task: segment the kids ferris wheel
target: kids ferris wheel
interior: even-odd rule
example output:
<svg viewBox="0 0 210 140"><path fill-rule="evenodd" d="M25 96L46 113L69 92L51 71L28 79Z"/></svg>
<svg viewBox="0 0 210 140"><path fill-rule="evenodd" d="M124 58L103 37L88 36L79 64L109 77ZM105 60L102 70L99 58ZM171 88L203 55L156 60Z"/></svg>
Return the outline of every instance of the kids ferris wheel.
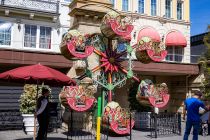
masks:
<svg viewBox="0 0 210 140"><path fill-rule="evenodd" d="M154 106L158 107L162 107L166 105L169 99L167 87L165 84L155 85L147 80L141 80L133 74L132 67L132 56L135 55L138 60L144 63L148 63L152 61L161 61L166 57L167 53L162 42L152 39L147 36L142 36L138 35L138 43L130 47L129 43L131 39L131 33L134 28L129 18L113 11L104 16L101 26L101 30L102 34L97 34L99 33L82 35L78 30L70 30L63 36L61 46L60 44L61 53L67 58L71 60L86 60L87 63L91 63L86 58L93 54L98 55L99 66L98 65L91 69L86 69L86 72L78 77L78 86L74 87L69 87L65 90L68 92L67 101L71 108L77 111L85 111L91 108L95 100L94 95L97 87L93 85L102 86L108 97L108 102L104 109L103 116L104 120L111 119L110 126L113 131L119 134L125 134L129 132L130 124L134 125L134 121L130 122L128 114L126 110L120 107L118 103L112 101L113 92L116 87L122 87L125 83L127 79L131 78L140 83L139 86L137 96L137 100L144 103L149 103ZM97 78L93 78L96 72L100 72Z"/></svg>

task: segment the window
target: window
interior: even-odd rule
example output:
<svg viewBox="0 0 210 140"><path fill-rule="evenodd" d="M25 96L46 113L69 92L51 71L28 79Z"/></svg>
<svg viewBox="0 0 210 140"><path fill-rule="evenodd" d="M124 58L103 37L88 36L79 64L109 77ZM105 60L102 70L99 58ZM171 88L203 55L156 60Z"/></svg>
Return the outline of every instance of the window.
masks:
<svg viewBox="0 0 210 140"><path fill-rule="evenodd" d="M0 20L0 45L11 45L11 31L12 23L6 22Z"/></svg>
<svg viewBox="0 0 210 140"><path fill-rule="evenodd" d="M40 26L40 33L39 44L39 48L50 49L51 47L51 28L50 27L46 27Z"/></svg>
<svg viewBox="0 0 210 140"><path fill-rule="evenodd" d="M170 46L166 48L168 53L166 57L166 61L167 61L182 62L184 51L183 47L175 46Z"/></svg>
<svg viewBox="0 0 210 140"><path fill-rule="evenodd" d="M25 25L25 29L24 42L24 47L35 48L47 49L51 49L51 27L47 27L32 25ZM37 31L40 30L40 34L38 31L39 34L37 34ZM37 40L38 38L39 40L39 41ZM39 43L36 42L38 41Z"/></svg>
<svg viewBox="0 0 210 140"><path fill-rule="evenodd" d="M71 2L71 0L64 0L64 2Z"/></svg>
<svg viewBox="0 0 210 140"><path fill-rule="evenodd" d="M117 52L119 53L125 51L127 48L126 43L120 42L119 41L117 48ZM125 55L121 56L121 58L126 58L127 56L127 54L123 54Z"/></svg>
<svg viewBox="0 0 210 140"><path fill-rule="evenodd" d="M178 20L182 20L182 3L183 2L179 1L177 3L177 18Z"/></svg>
<svg viewBox="0 0 210 140"><path fill-rule="evenodd" d="M138 12L140 13L144 13L144 0L138 0Z"/></svg>
<svg viewBox="0 0 210 140"><path fill-rule="evenodd" d="M166 18L171 18L171 0L165 0L165 14Z"/></svg>
<svg viewBox="0 0 210 140"><path fill-rule="evenodd" d="M113 8L115 4L115 0L110 0L113 5Z"/></svg>
<svg viewBox="0 0 210 140"><path fill-rule="evenodd" d="M152 16L156 16L156 11L157 5L156 0L151 0L151 14Z"/></svg>
<svg viewBox="0 0 210 140"><path fill-rule="evenodd" d="M128 11L128 0L123 0L122 3L122 10L124 11Z"/></svg>
<svg viewBox="0 0 210 140"><path fill-rule="evenodd" d="M36 48L36 40L37 30L37 26L31 25L25 25L25 29L24 42L24 47Z"/></svg>

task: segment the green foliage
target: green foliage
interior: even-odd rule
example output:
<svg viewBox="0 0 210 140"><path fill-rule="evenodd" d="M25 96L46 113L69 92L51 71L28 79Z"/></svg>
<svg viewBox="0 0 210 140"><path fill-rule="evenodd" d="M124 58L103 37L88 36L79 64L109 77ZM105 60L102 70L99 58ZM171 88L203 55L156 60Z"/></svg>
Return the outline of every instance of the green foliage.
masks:
<svg viewBox="0 0 210 140"><path fill-rule="evenodd" d="M209 59L210 61L210 50L209 47L204 55L208 61Z"/></svg>
<svg viewBox="0 0 210 140"><path fill-rule="evenodd" d="M153 109L149 106L147 106L138 102L136 99L136 96L139 83L135 82L136 83L133 83L129 90L129 94L128 101L130 102L130 106L131 110L136 110L138 112L151 112L152 110Z"/></svg>
<svg viewBox="0 0 210 140"><path fill-rule="evenodd" d="M199 60L199 62L204 72L204 74L205 80L203 81L204 95L204 100L210 100L210 67L209 63L210 57L210 44L209 46L208 42L210 38L210 32L208 34L204 36L204 44L206 45L207 49L207 50L204 55L204 57L201 57ZM210 25L208 28L209 30L210 31Z"/></svg>
<svg viewBox="0 0 210 140"><path fill-rule="evenodd" d="M207 64L205 68L204 64L202 67L203 67L204 71L205 80L203 82L204 96L202 97L206 100L210 100L210 68Z"/></svg>
<svg viewBox="0 0 210 140"><path fill-rule="evenodd" d="M19 99L20 105L20 112L24 114L33 114L35 112L36 104L36 100L37 90L36 85L30 85L26 84L24 87L24 91L22 95L20 97L20 101Z"/></svg>
<svg viewBox="0 0 210 140"><path fill-rule="evenodd" d="M23 93L20 97L19 104L20 102L20 112L24 114L33 114L35 112L36 106L36 101L39 95L40 96L41 94L41 90L43 86L39 86L38 94L39 93L38 95L37 92L37 86L35 85L25 84ZM44 86L47 88L51 91L49 87L48 86Z"/></svg>
<svg viewBox="0 0 210 140"><path fill-rule="evenodd" d="M208 26L208 30L209 32L204 36L203 40L204 44L207 48L207 50L204 55L207 60L210 60L210 25Z"/></svg>

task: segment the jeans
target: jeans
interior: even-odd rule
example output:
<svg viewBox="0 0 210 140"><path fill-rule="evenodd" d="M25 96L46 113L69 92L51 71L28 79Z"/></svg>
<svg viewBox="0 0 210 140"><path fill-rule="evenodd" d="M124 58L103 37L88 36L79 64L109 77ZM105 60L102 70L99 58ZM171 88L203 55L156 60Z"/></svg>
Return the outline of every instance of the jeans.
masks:
<svg viewBox="0 0 210 140"><path fill-rule="evenodd" d="M198 135L200 126L200 122L187 121L186 124L185 132L183 140L188 140L188 137L190 133L192 126L193 128L193 140L198 140Z"/></svg>

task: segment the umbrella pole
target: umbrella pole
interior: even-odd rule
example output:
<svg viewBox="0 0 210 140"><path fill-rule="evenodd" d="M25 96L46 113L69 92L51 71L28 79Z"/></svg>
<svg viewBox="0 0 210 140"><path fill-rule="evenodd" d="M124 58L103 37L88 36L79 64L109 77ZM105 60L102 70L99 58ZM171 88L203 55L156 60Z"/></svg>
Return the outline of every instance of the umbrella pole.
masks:
<svg viewBox="0 0 210 140"><path fill-rule="evenodd" d="M36 115L34 115L34 134L33 139L36 140L36 133L37 129L36 124ZM37 83L37 87L36 100L36 106L35 113L37 110L37 105L38 91L38 80Z"/></svg>
<svg viewBox="0 0 210 140"><path fill-rule="evenodd" d="M36 140L36 116L34 116L34 138L32 139Z"/></svg>

